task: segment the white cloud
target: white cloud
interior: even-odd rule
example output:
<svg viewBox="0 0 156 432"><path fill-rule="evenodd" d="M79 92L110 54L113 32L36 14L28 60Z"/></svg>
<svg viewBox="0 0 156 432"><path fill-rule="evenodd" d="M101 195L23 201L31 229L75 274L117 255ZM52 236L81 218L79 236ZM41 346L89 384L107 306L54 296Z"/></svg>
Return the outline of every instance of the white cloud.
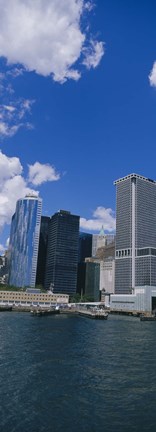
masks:
<svg viewBox="0 0 156 432"><path fill-rule="evenodd" d="M104 54L104 43L95 41L92 40L89 47L88 47L84 49L85 59L84 58L83 63L89 70L91 67L96 68L100 62Z"/></svg>
<svg viewBox="0 0 156 432"><path fill-rule="evenodd" d="M12 125L14 126L9 125L5 120L5 122L1 121L3 122L0 122L0 136L7 137L11 137L16 134L16 133L19 129L19 128L23 126L22 122L17 125Z"/></svg>
<svg viewBox="0 0 156 432"><path fill-rule="evenodd" d="M8 103L4 104L6 103L0 105L0 137L10 137L16 134L18 130L22 127L24 127L28 128L33 127L30 123L26 121L27 117L27 116L31 114L31 109L32 105L35 101L34 100L24 99L17 99L12 96L12 100L10 102L10 93ZM6 100L6 95L5 98Z"/></svg>
<svg viewBox="0 0 156 432"><path fill-rule="evenodd" d="M156 62L154 62L152 69L149 76L150 85L154 87L156 87Z"/></svg>
<svg viewBox="0 0 156 432"><path fill-rule="evenodd" d="M100 206L94 211L92 219L88 219L82 218L80 220L80 227L87 230L92 231L100 231L102 226L104 227L104 230L110 232L115 230L116 226L116 222L115 215L114 211L110 208L105 208L101 206Z"/></svg>
<svg viewBox="0 0 156 432"><path fill-rule="evenodd" d="M34 71L39 74L45 76L51 75L55 81L62 83L70 78L76 80L81 76L80 70L81 58L82 56L82 62L87 68L96 67L99 63L104 53L102 42L93 41L89 44L88 40L90 36L88 33L86 22L86 29L82 33L81 24L82 18L87 19L86 13L90 13L94 5L92 1L78 0L13 0L7 0L7 7L6 0L0 0L0 56L7 58L8 64L17 66L12 71L14 77L22 74L24 69L27 71ZM79 60L79 65L76 64ZM83 62L83 55L85 59Z"/></svg>
<svg viewBox="0 0 156 432"><path fill-rule="evenodd" d="M37 186L45 182L50 181L56 181L60 179L60 174L57 173L54 167L53 167L48 164L41 164L38 162L37 162L33 165L29 165L29 174L28 179L29 183L33 184L33 185Z"/></svg>
<svg viewBox="0 0 156 432"><path fill-rule="evenodd" d="M28 193L35 192L29 186L28 182L22 174L23 170L20 160L16 157L9 157L4 154L0 150L0 231L6 223L9 224L12 216L15 210L16 201L20 198L24 197ZM32 176L33 184L38 185L45 181L49 181L58 180L60 176L57 178L52 177L52 173L56 175L55 169L49 165L47 166L49 169L49 174L44 171L46 166L41 164L37 163L29 167L36 167L36 177L34 171L34 176ZM43 174L42 171L42 166L43 168ZM38 172L37 170L38 166Z"/></svg>
<svg viewBox="0 0 156 432"><path fill-rule="evenodd" d="M23 74L24 72L24 68L22 67L13 67L13 68L7 71L7 75L9 75L14 78L15 78Z"/></svg>

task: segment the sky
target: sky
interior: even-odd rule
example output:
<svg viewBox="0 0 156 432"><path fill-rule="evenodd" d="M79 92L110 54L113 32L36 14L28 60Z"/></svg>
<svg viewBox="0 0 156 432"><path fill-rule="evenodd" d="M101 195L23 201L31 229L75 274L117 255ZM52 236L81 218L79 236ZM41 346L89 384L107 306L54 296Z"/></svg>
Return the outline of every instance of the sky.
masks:
<svg viewBox="0 0 156 432"><path fill-rule="evenodd" d="M6 248L9 235L11 218L14 213L17 199L22 198L29 192L34 191L43 199L43 215L50 216L62 208L80 216L81 231L98 233L103 225L106 232L115 232L115 187L112 183L117 179L131 173L136 173L152 179L156 179L155 161L156 155L156 30L155 22L156 6L155 0L144 0L140 1L126 0L36 0L0 0L0 253Z"/></svg>

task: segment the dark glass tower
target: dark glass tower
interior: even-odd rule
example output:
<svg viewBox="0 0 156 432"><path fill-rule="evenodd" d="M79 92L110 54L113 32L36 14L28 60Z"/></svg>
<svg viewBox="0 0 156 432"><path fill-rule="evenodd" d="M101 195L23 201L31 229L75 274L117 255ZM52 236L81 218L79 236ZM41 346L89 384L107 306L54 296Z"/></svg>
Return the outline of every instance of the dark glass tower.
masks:
<svg viewBox="0 0 156 432"><path fill-rule="evenodd" d="M152 180L136 174L131 174L114 182L117 188L116 224L116 246L115 269L115 293L119 294L122 293L131 293L136 286L150 285L155 286L156 284L156 182Z"/></svg>
<svg viewBox="0 0 156 432"><path fill-rule="evenodd" d="M77 285L77 293L82 294L84 294L85 290L85 277L86 269L85 258L93 256L92 255L92 234L88 233L80 232L79 235L79 247L78 266Z"/></svg>
<svg viewBox="0 0 156 432"><path fill-rule="evenodd" d="M46 216L41 216L41 224L40 231L39 246L38 257L37 268L36 281L36 285L40 285L44 286L45 275L46 261L47 250L48 236L48 231L49 227L50 217Z"/></svg>
<svg viewBox="0 0 156 432"><path fill-rule="evenodd" d="M82 262L84 262L86 257L91 257L92 255L92 234L88 233L80 232L79 237L79 257L78 259L79 263Z"/></svg>
<svg viewBox="0 0 156 432"><path fill-rule="evenodd" d="M89 301L93 301L98 302L100 301L100 293L99 289L100 279L100 265L99 263L91 262L85 262L86 266L85 283L85 294Z"/></svg>
<svg viewBox="0 0 156 432"><path fill-rule="evenodd" d="M78 256L79 234L79 216L73 215L69 212L61 210L59 212L54 214L51 218L49 225L48 243L47 254L46 266L45 289L52 289L54 293L60 293L72 295L76 293L77 276Z"/></svg>

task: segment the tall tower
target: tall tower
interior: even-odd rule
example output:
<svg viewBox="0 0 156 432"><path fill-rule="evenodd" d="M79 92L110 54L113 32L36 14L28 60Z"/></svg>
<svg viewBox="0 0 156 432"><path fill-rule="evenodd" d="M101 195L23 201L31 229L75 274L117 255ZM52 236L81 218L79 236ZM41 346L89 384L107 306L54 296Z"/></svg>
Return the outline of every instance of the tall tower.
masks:
<svg viewBox="0 0 156 432"><path fill-rule="evenodd" d="M47 252L48 236L48 232L49 228L50 217L46 216L41 216L41 220L40 233L39 242L38 259L37 264L36 283L37 285L41 285L43 288L44 284L45 276L46 258Z"/></svg>
<svg viewBox="0 0 156 432"><path fill-rule="evenodd" d="M12 218L9 249L9 285L13 285L17 287L35 287L38 252L39 239L41 218L42 200L38 196L34 195L27 195L26 197L17 201L15 213Z"/></svg>
<svg viewBox="0 0 156 432"><path fill-rule="evenodd" d="M114 242L115 238L115 234L105 234L103 226L102 227L99 234L93 234L92 239L92 256L95 257L97 253L97 250L104 247L109 245L110 244Z"/></svg>
<svg viewBox="0 0 156 432"><path fill-rule="evenodd" d="M156 182L152 180L136 174L131 174L114 182L117 187L116 196L116 227L115 278L115 293L131 293L135 286L152 285L156 285Z"/></svg>
<svg viewBox="0 0 156 432"><path fill-rule="evenodd" d="M51 218L49 225L48 243L47 254L46 268L45 287L47 289L53 289L54 293L60 293L72 295L76 293L77 276L78 258L79 234L79 216L73 215L67 211L61 210L54 214Z"/></svg>

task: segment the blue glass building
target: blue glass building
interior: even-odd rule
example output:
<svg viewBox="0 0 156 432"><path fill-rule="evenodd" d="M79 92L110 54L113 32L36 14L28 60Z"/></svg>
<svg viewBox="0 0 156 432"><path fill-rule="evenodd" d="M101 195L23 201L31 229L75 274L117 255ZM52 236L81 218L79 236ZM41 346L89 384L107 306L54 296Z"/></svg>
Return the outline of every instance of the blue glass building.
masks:
<svg viewBox="0 0 156 432"><path fill-rule="evenodd" d="M9 249L9 274L8 281L9 285L12 285L18 287L35 287L38 252L41 217L42 204L42 200L38 196L32 195L27 195L26 197L17 201L15 213L12 218Z"/></svg>

